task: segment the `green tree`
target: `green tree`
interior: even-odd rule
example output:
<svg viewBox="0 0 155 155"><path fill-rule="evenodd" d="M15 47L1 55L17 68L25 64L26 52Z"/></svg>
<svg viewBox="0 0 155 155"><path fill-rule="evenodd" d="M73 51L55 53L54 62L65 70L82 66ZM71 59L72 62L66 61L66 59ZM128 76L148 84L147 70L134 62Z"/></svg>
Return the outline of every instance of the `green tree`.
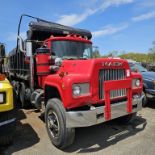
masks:
<svg viewBox="0 0 155 155"><path fill-rule="evenodd" d="M97 46L93 46L93 56L92 54L93 58L100 58L101 56L99 50L99 48Z"/></svg>
<svg viewBox="0 0 155 155"><path fill-rule="evenodd" d="M155 41L152 42L153 46L149 49L148 58L149 56L149 60L152 64L152 62L155 62Z"/></svg>
<svg viewBox="0 0 155 155"><path fill-rule="evenodd" d="M113 50L112 52L111 50L107 56L110 57L117 57L118 55L118 51L117 50Z"/></svg>

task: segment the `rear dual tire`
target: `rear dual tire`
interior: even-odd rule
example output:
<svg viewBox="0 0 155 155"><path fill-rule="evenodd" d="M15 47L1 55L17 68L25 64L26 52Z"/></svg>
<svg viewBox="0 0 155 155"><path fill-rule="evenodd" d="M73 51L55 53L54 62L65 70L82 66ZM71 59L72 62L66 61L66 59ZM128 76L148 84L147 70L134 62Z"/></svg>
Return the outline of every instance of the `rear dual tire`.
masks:
<svg viewBox="0 0 155 155"><path fill-rule="evenodd" d="M45 112L45 116L46 128L51 141L53 145L60 149L64 149L72 144L74 140L75 136L75 129L73 128L67 128L66 125L65 109L63 107L62 103L59 99L53 98L55 99L50 99L48 100Z"/></svg>
<svg viewBox="0 0 155 155"><path fill-rule="evenodd" d="M26 88L24 83L20 83L19 93L19 97L21 104L21 108L26 109L30 107L31 106L30 99L29 101L26 97Z"/></svg>

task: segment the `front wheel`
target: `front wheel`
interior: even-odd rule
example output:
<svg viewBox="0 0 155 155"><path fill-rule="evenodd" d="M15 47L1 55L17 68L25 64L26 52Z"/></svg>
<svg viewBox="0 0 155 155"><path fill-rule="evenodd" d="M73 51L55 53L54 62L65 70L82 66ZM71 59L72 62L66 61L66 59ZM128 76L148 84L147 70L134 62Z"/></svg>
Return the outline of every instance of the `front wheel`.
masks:
<svg viewBox="0 0 155 155"><path fill-rule="evenodd" d="M56 99L49 99L47 103L47 105L45 111L45 116L46 128L51 141L53 145L60 149L63 149L72 144L74 140L75 136L75 129L73 128L66 128L66 122L65 111L63 107L62 102L58 99L54 98Z"/></svg>

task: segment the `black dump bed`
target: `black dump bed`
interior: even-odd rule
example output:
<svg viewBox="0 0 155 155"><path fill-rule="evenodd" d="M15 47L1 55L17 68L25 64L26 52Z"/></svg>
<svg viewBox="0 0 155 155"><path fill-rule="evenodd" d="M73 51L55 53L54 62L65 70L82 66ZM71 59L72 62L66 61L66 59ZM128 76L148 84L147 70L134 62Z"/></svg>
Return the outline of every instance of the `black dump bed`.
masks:
<svg viewBox="0 0 155 155"><path fill-rule="evenodd" d="M75 28L51 22L44 21L40 21L34 22L34 21L29 23L29 29L27 33L29 41L30 40L40 40L42 41L50 37L51 35L56 36L64 36L68 34L72 34L81 35L83 37L88 37L86 38L91 39L92 35L90 31L82 29Z"/></svg>

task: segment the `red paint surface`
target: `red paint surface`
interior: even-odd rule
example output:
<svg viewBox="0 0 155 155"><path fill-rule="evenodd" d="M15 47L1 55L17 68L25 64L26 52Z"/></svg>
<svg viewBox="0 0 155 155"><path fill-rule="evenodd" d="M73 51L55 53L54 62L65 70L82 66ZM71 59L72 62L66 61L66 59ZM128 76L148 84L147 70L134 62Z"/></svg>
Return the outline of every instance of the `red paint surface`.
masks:
<svg viewBox="0 0 155 155"><path fill-rule="evenodd" d="M39 87L43 87L44 82L46 77L50 74L50 63L49 56L50 58L50 53L38 53L36 56L36 69L38 77L38 79Z"/></svg>
<svg viewBox="0 0 155 155"><path fill-rule="evenodd" d="M104 84L105 100L105 118L106 120L110 120L111 118L111 106L110 95L110 91L112 90L127 89L127 95L128 93L127 97L128 101L127 102L127 112L130 113L132 112L132 79L128 79L126 80L109 81L105 81Z"/></svg>
<svg viewBox="0 0 155 155"><path fill-rule="evenodd" d="M142 79L141 75L137 73L133 74L133 73L128 77L124 80L110 81L104 82L105 99L99 99L99 70L102 69L122 69L129 70L129 66L127 61L122 59L104 58L98 58L100 59L78 60L63 60L63 64L62 65L57 73L48 75L43 77L39 76L39 82L42 87L45 87L46 85L50 86L55 87L57 88L60 94L64 107L67 109L79 107L88 104L99 104L97 103L105 104L105 116L108 121L111 117L111 106L110 104L112 100L110 100L110 90L117 89L122 89L124 88L128 90L128 94L127 111L128 113L132 112L132 95L135 94L141 94L142 90ZM90 93L85 95L86 96L74 97L72 95L72 85L78 83L89 83L90 85ZM47 48L51 48L51 41L56 40L70 40L91 43L90 41L83 38L77 37L69 36L67 37L50 37L52 38L46 40L45 43L49 47ZM36 59L37 57L37 63L42 63L50 61L47 55L42 55L38 56L37 54ZM141 81L141 86L138 88L132 88L132 79L135 78L139 78ZM102 65L106 62L121 62L123 66L106 66ZM37 68L37 72L39 72L48 71L49 67L38 66ZM61 77L60 78L59 73L63 72L65 77ZM118 98L117 99L113 99L113 100L117 100Z"/></svg>

